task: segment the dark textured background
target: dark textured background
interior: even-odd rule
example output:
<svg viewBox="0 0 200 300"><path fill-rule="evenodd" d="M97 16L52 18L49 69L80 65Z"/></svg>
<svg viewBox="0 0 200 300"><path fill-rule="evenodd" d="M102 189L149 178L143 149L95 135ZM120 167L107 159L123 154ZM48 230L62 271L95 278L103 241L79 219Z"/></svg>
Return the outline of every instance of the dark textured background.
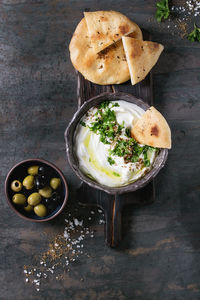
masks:
<svg viewBox="0 0 200 300"><path fill-rule="evenodd" d="M199 158L200 136L199 106L200 82L200 73L199 44L190 42L176 34L165 24L159 25L154 18L155 10L155 1L108 1L30 0L0 0L0 7L0 176L1 180L0 189L0 226L1 230L0 249L0 299L139 299L148 300L199 299L200 291L200 164ZM76 192L79 181L69 168L65 158L64 131L77 107L76 94L76 76L70 61L67 49L72 33L87 7L91 10L110 9L121 11L144 28L150 31L154 40L165 44L165 50L153 71L154 91L154 104L166 117L172 129L173 145L167 164L156 179L156 201L153 205L138 208L130 207L125 208L123 215L124 231L122 244L117 250L108 248L103 242L103 225L98 225L95 238L88 241L88 246L92 259L85 257L79 265L75 265L68 277L67 281L55 281L54 276L41 287L41 291L37 293L31 284L24 284L23 264L33 264L33 255L46 250L48 236L63 232L64 213L53 222L46 224L32 224L21 219L10 210L5 199L3 187L6 174L13 165L23 159L31 157L40 157L50 160L63 170L70 187L69 203L64 212L70 211L70 204L77 201ZM79 281L82 276L85 281ZM78 214L82 215L81 208Z"/></svg>

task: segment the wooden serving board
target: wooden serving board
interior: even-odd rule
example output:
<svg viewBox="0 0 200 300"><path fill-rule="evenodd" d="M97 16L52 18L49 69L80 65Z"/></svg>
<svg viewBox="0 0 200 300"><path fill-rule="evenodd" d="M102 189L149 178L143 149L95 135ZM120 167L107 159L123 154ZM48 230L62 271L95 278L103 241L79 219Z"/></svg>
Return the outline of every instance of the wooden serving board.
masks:
<svg viewBox="0 0 200 300"><path fill-rule="evenodd" d="M121 240L122 236L121 232L122 214L122 210L125 205L131 204L144 205L152 203L155 199L155 188L154 181L152 181L144 188L133 192L120 195L111 195L96 189L90 187L86 184L82 183L79 189L79 204L86 206L97 206L104 210L105 216L105 242L112 247L116 247ZM77 79L78 81L77 86L78 108L87 100L104 92L122 92L131 94L149 104L149 105L153 105L152 80L152 74L151 71L144 80L133 86L131 85L130 81L119 85L107 85L103 86L92 83L84 79L84 77L77 71ZM150 40L150 33L143 31L144 40Z"/></svg>

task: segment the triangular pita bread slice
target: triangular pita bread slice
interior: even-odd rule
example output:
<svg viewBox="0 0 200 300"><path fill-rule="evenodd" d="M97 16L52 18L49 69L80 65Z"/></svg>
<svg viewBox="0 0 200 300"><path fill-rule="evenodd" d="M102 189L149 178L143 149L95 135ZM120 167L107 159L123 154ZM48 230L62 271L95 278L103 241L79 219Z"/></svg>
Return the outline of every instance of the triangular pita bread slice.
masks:
<svg viewBox="0 0 200 300"><path fill-rule="evenodd" d="M69 46L71 61L75 68L88 80L97 84L103 85L110 84L119 84L124 82L130 79L130 75L124 51L123 45L121 40L114 44L113 44L98 54L95 53L91 44L86 23L85 18L83 18L78 25L74 33ZM129 35L138 39L142 39L142 34L140 29L138 25L134 23L136 26L136 31Z"/></svg>
<svg viewBox="0 0 200 300"><path fill-rule="evenodd" d="M136 121L131 130L131 136L136 139L135 140L141 144L159 148L166 148L170 149L171 147L171 131L168 124L162 114L152 106L143 114L141 118Z"/></svg>
<svg viewBox="0 0 200 300"><path fill-rule="evenodd" d="M155 42L138 40L130 37L122 37L123 44L128 64L131 77L131 81L132 85L133 85L143 80L156 63L160 55L164 48L164 46Z"/></svg>
<svg viewBox="0 0 200 300"><path fill-rule="evenodd" d="M138 26L134 22L130 21L127 17L120 13L115 11L96 11L94 12L84 12L85 17L88 29L89 36L91 40L91 44L95 52L97 53L103 50L107 47L121 39L122 35L127 35L136 30Z"/></svg>

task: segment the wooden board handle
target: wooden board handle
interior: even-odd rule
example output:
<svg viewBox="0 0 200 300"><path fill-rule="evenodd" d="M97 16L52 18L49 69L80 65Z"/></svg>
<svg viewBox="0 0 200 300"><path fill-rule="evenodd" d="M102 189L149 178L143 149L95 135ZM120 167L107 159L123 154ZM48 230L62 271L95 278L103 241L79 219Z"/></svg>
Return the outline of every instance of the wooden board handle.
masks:
<svg viewBox="0 0 200 300"><path fill-rule="evenodd" d="M112 247L116 247L120 242L122 237L121 230L121 226L122 222L121 217L121 210L122 208L121 203L119 198L120 196L116 194L117 195L110 196L113 197L112 202L111 200L112 204L108 209L108 205L106 208L104 211L105 211L105 217L106 221L105 228L105 240L106 244Z"/></svg>

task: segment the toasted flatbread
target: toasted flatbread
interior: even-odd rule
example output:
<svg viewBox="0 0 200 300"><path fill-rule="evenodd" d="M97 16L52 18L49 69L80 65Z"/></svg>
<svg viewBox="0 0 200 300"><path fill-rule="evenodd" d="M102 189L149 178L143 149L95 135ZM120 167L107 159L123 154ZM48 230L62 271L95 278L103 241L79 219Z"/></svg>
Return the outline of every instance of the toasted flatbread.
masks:
<svg viewBox="0 0 200 300"><path fill-rule="evenodd" d="M102 85L113 84L119 84L124 82L130 79L130 75L123 47L121 40L107 48L103 51L98 54L96 54L92 46L88 33L87 25L84 17L77 27L75 31L69 46L71 61L75 68L88 80L94 83ZM137 37L138 39L142 39L142 34L140 29L137 24L134 23L137 29L134 33L131 33L131 36Z"/></svg>
<svg viewBox="0 0 200 300"><path fill-rule="evenodd" d="M131 77L131 81L132 85L133 85L143 80L156 63L160 55L164 48L164 46L160 44L154 42L148 41L143 41L128 37L122 37L123 44L128 64Z"/></svg>
<svg viewBox="0 0 200 300"><path fill-rule="evenodd" d="M152 106L143 114L141 118L136 121L131 130L131 136L136 139L135 140L141 144L159 148L166 148L170 149L171 147L171 131L167 122L160 112L157 110Z"/></svg>
<svg viewBox="0 0 200 300"><path fill-rule="evenodd" d="M97 53L103 50L112 44L120 40L123 35L127 35L137 30L137 25L127 18L127 17L120 13L115 11L97 11L93 12L84 12L85 17L88 29L89 36L91 40L91 44L95 52Z"/></svg>

